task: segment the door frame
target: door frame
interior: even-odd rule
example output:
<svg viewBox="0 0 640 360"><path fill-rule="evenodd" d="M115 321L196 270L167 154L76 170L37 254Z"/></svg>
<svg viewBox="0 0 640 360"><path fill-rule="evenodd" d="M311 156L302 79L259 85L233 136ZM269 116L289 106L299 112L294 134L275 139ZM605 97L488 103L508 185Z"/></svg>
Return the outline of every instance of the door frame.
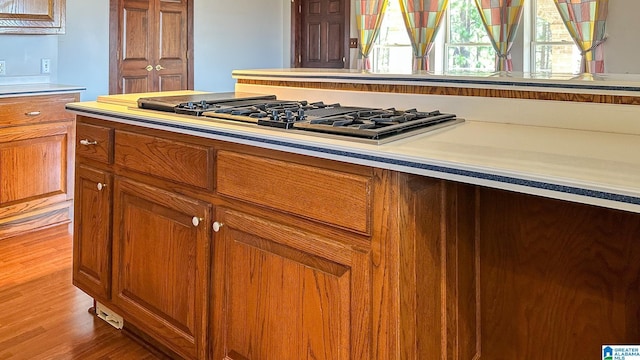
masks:
<svg viewBox="0 0 640 360"><path fill-rule="evenodd" d="M117 94L118 86L119 62L118 57L120 56L119 41L119 29L121 25L119 22L119 7L121 0L110 0L109 21L109 94ZM193 54L194 42L194 23L193 19L194 15L194 0L186 0L187 6L187 89L194 89L194 58Z"/></svg>
<svg viewBox="0 0 640 360"><path fill-rule="evenodd" d="M303 1L310 1L308 0L291 0L291 53L290 66L296 68L301 68L301 59L302 43L301 39L302 35L302 24L301 7ZM345 27L343 43L344 49L343 48L345 58L344 67L346 69L350 68L350 49L349 45L351 29L351 24L350 20L351 16L351 0L344 0L344 5L345 21L344 25Z"/></svg>

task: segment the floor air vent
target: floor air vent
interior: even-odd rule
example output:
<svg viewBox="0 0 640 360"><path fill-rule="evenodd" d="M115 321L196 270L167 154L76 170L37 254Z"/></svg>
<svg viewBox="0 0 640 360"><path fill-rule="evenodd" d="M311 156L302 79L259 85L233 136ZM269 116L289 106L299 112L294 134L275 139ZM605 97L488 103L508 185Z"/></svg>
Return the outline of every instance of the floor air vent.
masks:
<svg viewBox="0 0 640 360"><path fill-rule="evenodd" d="M96 315L117 329L122 329L124 322L123 318L102 304L98 302L96 304Z"/></svg>

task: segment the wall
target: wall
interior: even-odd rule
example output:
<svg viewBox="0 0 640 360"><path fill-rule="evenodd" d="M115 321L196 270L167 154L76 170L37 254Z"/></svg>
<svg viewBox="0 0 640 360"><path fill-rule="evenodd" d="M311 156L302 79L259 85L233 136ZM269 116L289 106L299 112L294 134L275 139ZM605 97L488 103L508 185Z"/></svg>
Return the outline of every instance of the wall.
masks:
<svg viewBox="0 0 640 360"><path fill-rule="evenodd" d="M58 65L58 79L60 83L85 86L86 90L81 94L81 100L93 100L99 95L108 94L109 58L109 39L108 28L109 0L67 0L66 34L58 37L59 60Z"/></svg>
<svg viewBox="0 0 640 360"><path fill-rule="evenodd" d="M285 48L289 48L289 37L284 35L290 28L290 20L284 18L290 6L290 0L233 0L195 0L195 8L194 21L195 31L194 35L195 89L209 91L233 91L235 82L230 73L235 69L288 67L289 58Z"/></svg>
<svg viewBox="0 0 640 360"><path fill-rule="evenodd" d="M290 26L290 0L263 0L259 1L245 0L228 1L224 0L194 0L194 76L196 89L210 91L233 91L235 82L231 77L232 69L257 68L278 68L288 66L290 39L288 34ZM10 82L52 82L83 86L87 88L81 95L82 100L93 100L99 95L108 93L109 40L108 30L109 16L109 0L67 0L67 21L66 34L57 36L0 35L0 60L6 60L7 75L0 78L0 84ZM51 74L47 77L40 76L40 58L51 58Z"/></svg>
<svg viewBox="0 0 640 360"><path fill-rule="evenodd" d="M6 76L0 76L0 85L3 84L56 81L57 77L58 45L58 39L56 35L0 35L0 60L5 60ZM44 75L40 73L41 58L47 58L51 60L50 75Z"/></svg>

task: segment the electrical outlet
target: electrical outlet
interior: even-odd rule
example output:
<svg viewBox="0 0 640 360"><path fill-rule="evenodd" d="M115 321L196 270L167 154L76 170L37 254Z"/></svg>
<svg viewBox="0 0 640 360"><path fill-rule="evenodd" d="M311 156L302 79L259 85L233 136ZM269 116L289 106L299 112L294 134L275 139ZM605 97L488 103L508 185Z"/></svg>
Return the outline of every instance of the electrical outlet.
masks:
<svg viewBox="0 0 640 360"><path fill-rule="evenodd" d="M46 74L50 73L50 59L43 58L41 61L41 72L42 74Z"/></svg>
<svg viewBox="0 0 640 360"><path fill-rule="evenodd" d="M0 60L0 75L6 75L6 67L5 60Z"/></svg>

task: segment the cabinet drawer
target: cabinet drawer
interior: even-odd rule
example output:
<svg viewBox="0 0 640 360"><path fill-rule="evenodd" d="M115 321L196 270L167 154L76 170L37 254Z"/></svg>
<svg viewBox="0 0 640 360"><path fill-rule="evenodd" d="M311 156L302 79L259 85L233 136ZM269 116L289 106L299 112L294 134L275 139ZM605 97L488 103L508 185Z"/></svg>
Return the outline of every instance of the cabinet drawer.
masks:
<svg viewBox="0 0 640 360"><path fill-rule="evenodd" d="M95 125L80 123L78 123L76 127L76 152L77 156L83 157L110 164L113 162L113 137L114 131L112 128Z"/></svg>
<svg viewBox="0 0 640 360"><path fill-rule="evenodd" d="M335 225L368 234L370 230L371 197L372 179L368 177L260 157L220 150L217 157L217 190L220 194Z"/></svg>
<svg viewBox="0 0 640 360"><path fill-rule="evenodd" d="M115 138L115 163L124 168L173 181L210 190L213 183L212 161L213 157L211 148L200 145L124 131L116 131Z"/></svg>
<svg viewBox="0 0 640 360"><path fill-rule="evenodd" d="M64 110L67 103L78 101L78 96L75 94L62 94L63 95L28 96L0 98L0 127L39 123L57 121L71 121L75 118L73 114Z"/></svg>

